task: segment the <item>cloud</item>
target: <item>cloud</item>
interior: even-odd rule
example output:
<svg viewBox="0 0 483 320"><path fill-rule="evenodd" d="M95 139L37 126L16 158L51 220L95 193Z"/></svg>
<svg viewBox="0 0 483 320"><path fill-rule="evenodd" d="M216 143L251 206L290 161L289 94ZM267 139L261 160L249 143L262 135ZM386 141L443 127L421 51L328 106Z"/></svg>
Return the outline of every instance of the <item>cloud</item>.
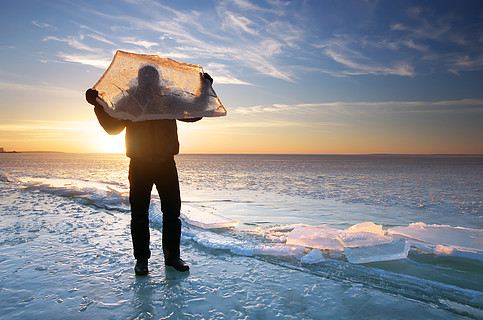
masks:
<svg viewBox="0 0 483 320"><path fill-rule="evenodd" d="M363 101L355 102L344 102L342 101L300 104L284 104L258 105L250 107L240 107L231 109L231 113L245 114L247 115L254 114L287 113L293 115L303 113L307 114L320 113L342 113L347 114L376 113L384 112L389 113L423 112L430 113L463 112L474 112L483 113L483 99L464 99L460 100L424 101L389 101L367 102Z"/></svg>
<svg viewBox="0 0 483 320"><path fill-rule="evenodd" d="M53 96L52 95L58 96L73 97L78 97L80 93L76 90L65 88L60 87L53 84L47 83L41 83L31 84L8 82L4 82L0 81L0 89L8 91L19 92L23 94L37 94Z"/></svg>
<svg viewBox="0 0 483 320"><path fill-rule="evenodd" d="M99 52L100 50L96 48L92 48L81 41L84 40L84 37L85 36L82 35L78 36L68 36L65 38L59 38L55 36L48 36L43 39L43 41L50 41L52 40L66 43L73 48L78 50L94 52Z"/></svg>
<svg viewBox="0 0 483 320"><path fill-rule="evenodd" d="M87 36L92 38L98 41L111 45L115 46L116 44L113 42L100 35L96 34L88 34Z"/></svg>
<svg viewBox="0 0 483 320"><path fill-rule="evenodd" d="M122 15L112 13L106 7L100 6L95 10L88 8L79 9L83 15L95 16L102 26L110 31L104 33L81 24L78 34L66 36L50 36L43 39L47 41L58 41L67 44L70 48L57 55L97 67L104 65L87 60L74 58L82 55L79 51L110 54L120 47L117 43L123 43L126 51L151 53L195 63L199 61L216 61L240 70L251 70L266 76L291 82L300 77L301 72L321 72L338 77L369 75L378 76L393 75L407 77L443 70L453 72L482 70L478 48L469 46L470 42L462 31L455 28L456 20L452 15L435 12L428 8L401 5L394 16L387 19L373 19L378 5L378 1L364 2L356 6L361 12L354 23L341 22L333 17L337 12L331 15L324 11L315 19L313 10L324 8L325 4L271 0L260 2L246 0L218 1L211 7L204 6L200 9L178 9L154 0L124 0L128 8ZM247 84L231 74L219 75L222 83ZM475 32L474 42L479 44L482 33Z"/></svg>
<svg viewBox="0 0 483 320"><path fill-rule="evenodd" d="M59 57L68 62L72 62L92 66L97 68L106 69L110 65L112 58L107 58L103 55L95 54L71 54L60 52L58 54Z"/></svg>
<svg viewBox="0 0 483 320"><path fill-rule="evenodd" d="M224 21L222 27L222 29L227 29L227 28L237 31L235 32L246 33L253 35L257 35L258 33L255 29L250 26L254 26L254 23L247 18L243 16L238 16L234 13L230 12L226 12L225 15Z"/></svg>
<svg viewBox="0 0 483 320"><path fill-rule="evenodd" d="M468 55L458 55L449 61L448 65L449 71L453 73L458 74L462 71L466 71L483 70L483 55L478 56L473 58Z"/></svg>
<svg viewBox="0 0 483 320"><path fill-rule="evenodd" d="M33 20L32 23L34 25L37 27L44 29L58 30L57 29L56 27L46 23L42 23L35 20Z"/></svg>
<svg viewBox="0 0 483 320"><path fill-rule="evenodd" d="M289 2L269 1L262 7L247 0L217 2L214 7L204 11L188 10L178 10L153 0L125 0L132 8L123 15L113 15L101 6L95 10L88 8L78 8L83 15L91 15L96 17L112 30L110 35L78 23L79 29L76 35L52 35L45 37L42 41L55 41L64 43L70 47L56 54L67 62L76 62L97 67L107 66L104 58L100 60L96 56L112 52L119 48L116 43L121 42L132 45L125 50L133 52L151 50L156 52L149 52L178 59L217 60L224 63L254 70L261 74L288 81L293 81L294 76L289 67L281 61L288 55L287 49L294 49L303 34L299 28L286 19ZM219 77L220 83L247 84L231 74L224 74ZM136 30L136 36L125 36L128 30ZM46 57L43 61L53 61ZM153 41L154 36L160 42Z"/></svg>
<svg viewBox="0 0 483 320"><path fill-rule="evenodd" d="M272 26L270 33L260 31L265 29L268 17L259 17L257 22L239 12L235 13L232 9L236 6L252 10L259 10L271 14L276 10L263 10L247 1L233 3L221 2L214 12L180 11L150 0L144 1L129 1L129 3L136 4L136 10L146 13L142 19L134 15L115 16L104 12L92 11L93 14L118 24L113 26L117 31L127 28L135 28L138 33L149 32L158 33L161 41L156 49L163 54L175 54L175 58L181 55L201 59L222 59L231 63L251 68L262 74L292 82L293 75L287 66L282 73L275 57L285 55L285 48L294 47L294 41L301 32L296 32L295 26L285 28L290 34L289 43L284 40L285 36L282 32L276 35L276 26L284 24L273 17L269 22ZM155 46L154 42L139 42L133 39L120 38L120 40L148 49ZM235 83L232 76L225 76L224 81ZM167 46L162 41L170 41L169 52ZM217 25L217 19L222 19L223 25ZM217 17L210 18L214 13ZM280 4L276 4L277 9Z"/></svg>
<svg viewBox="0 0 483 320"><path fill-rule="evenodd" d="M483 69L483 56L481 55L482 47L478 43L482 33L481 24L473 24L471 14L467 14L463 17L461 11L454 8L453 12L441 11L437 11L439 6L431 7L407 7L405 21L394 22L390 27L393 37L397 37L400 44L404 44L406 47L420 51L425 56L419 57L424 62L418 67L422 70L429 70L425 72L443 71L442 70L458 74L461 71L477 71ZM464 18L464 23L461 23Z"/></svg>
<svg viewBox="0 0 483 320"><path fill-rule="evenodd" d="M0 130L7 131L30 131L37 132L40 130L50 131L53 133L64 134L62 133L74 131L77 132L82 132L86 130L86 128L94 128L98 125L90 121L54 121L32 120L23 120L21 121L17 121L13 123L0 123Z"/></svg>
<svg viewBox="0 0 483 320"><path fill-rule="evenodd" d="M412 37L427 39L447 41L455 41L460 44L462 40L452 36L451 32L452 28L453 16L445 14L438 14L432 11L431 9L422 7L410 7L406 9L407 17L411 18L402 22L391 24L391 30L396 31L404 31Z"/></svg>
<svg viewBox="0 0 483 320"><path fill-rule="evenodd" d="M139 40L134 37L121 37L120 40L126 43L133 44L137 46L147 48L145 49L150 49L151 47L158 46L158 43L153 42L144 40Z"/></svg>
<svg viewBox="0 0 483 320"><path fill-rule="evenodd" d="M325 55L345 68L339 72L346 75L384 75L415 76L414 67L407 62L401 61L391 61L387 63L390 65L383 65L380 63L374 61L370 56L367 56L361 51L354 48L361 48L361 40L353 38L352 36L346 34L340 35L324 43L316 45L316 47L320 48Z"/></svg>

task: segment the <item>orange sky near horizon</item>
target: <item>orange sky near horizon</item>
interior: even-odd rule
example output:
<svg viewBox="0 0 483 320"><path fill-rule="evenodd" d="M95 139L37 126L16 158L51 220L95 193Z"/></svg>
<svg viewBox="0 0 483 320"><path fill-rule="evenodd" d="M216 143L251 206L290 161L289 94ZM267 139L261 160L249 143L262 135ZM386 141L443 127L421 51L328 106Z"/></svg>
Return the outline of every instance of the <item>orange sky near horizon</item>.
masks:
<svg viewBox="0 0 483 320"><path fill-rule="evenodd" d="M371 154L375 153L398 154L483 154L483 150L474 147L475 143L466 145L460 143L459 137L450 136L440 137L437 133L418 138L416 133L407 132L404 137L395 130L384 132L373 128L372 132L366 128L348 128L344 126L329 126L325 129L316 127L292 126L277 125L268 130L263 127L243 127L237 119L219 118L204 119L196 123L178 123L178 132L180 143L180 153L265 154ZM52 122L46 121L34 125L22 126L11 126L8 131L3 131L1 142L6 151L49 151L75 153L125 153L124 132L115 136L105 133L92 112L88 120L73 122ZM357 134L358 130L364 130L363 134Z"/></svg>

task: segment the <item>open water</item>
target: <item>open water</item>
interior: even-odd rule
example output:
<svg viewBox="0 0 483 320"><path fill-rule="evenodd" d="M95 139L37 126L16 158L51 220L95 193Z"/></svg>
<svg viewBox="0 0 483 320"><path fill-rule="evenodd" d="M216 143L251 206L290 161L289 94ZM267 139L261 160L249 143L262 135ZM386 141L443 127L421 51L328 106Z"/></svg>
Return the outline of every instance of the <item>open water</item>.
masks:
<svg viewBox="0 0 483 320"><path fill-rule="evenodd" d="M222 216L240 221L235 229L204 229L183 223L182 256L192 267L187 275L164 268L160 242L162 219L154 192L151 211L153 256L148 277L134 277L129 228L128 183L127 179L128 159L122 154L47 154L19 153L0 155L0 318L49 319L256 319L445 319L483 318L483 156L399 156L377 155L358 156L290 155L180 155L176 157L184 207ZM299 225L344 230L363 222L374 222L389 235L403 237L411 245L407 258L358 264L348 262L345 251L330 248L317 250L309 246L286 244L292 230Z"/></svg>

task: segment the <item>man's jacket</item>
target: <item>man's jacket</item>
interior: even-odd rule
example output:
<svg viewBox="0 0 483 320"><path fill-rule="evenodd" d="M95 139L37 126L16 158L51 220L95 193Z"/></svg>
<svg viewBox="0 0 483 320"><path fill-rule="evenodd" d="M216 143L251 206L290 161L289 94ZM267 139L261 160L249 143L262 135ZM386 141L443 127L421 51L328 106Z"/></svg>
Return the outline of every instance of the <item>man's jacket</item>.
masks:
<svg viewBox="0 0 483 320"><path fill-rule="evenodd" d="M176 120L172 119L153 120L134 122L127 120L120 120L112 117L99 105L94 108L97 117L100 124L108 134L115 135L121 133L126 127L126 155L131 158L148 158L171 157L179 153L179 145ZM193 122L199 120L200 118L187 120Z"/></svg>

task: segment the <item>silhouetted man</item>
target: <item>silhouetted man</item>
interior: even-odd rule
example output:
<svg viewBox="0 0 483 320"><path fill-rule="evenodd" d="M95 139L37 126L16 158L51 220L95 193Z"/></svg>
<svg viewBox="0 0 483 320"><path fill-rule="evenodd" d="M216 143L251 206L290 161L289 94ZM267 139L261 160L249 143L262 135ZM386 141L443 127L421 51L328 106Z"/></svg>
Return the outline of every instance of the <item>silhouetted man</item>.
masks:
<svg viewBox="0 0 483 320"><path fill-rule="evenodd" d="M180 258L181 221L179 220L181 203L178 176L174 156L179 153L179 145L176 120L172 119L165 119L133 122L128 120L121 120L111 117L96 100L98 94L97 90L87 89L86 94L86 101L95 106L94 110L99 122L106 132L112 135L119 134L126 127L126 155L130 158L129 173L130 190L129 199L131 207L131 231L135 260L136 258L135 274L142 276L148 274L148 260L151 255L149 244L150 237L148 216L151 192L153 183L156 187L161 201L161 210L163 214L162 239L162 245L165 261L165 265L174 267L177 271L188 271L190 266ZM145 112L151 102L160 97L160 92L164 89L159 87L159 74L155 67L147 65L141 68L138 73L138 86L125 98L133 100L135 106L141 108L140 112ZM205 73L202 80L202 85L205 89L213 80L209 75ZM202 118L191 118L178 120L193 123ZM202 87L202 97L205 91Z"/></svg>

